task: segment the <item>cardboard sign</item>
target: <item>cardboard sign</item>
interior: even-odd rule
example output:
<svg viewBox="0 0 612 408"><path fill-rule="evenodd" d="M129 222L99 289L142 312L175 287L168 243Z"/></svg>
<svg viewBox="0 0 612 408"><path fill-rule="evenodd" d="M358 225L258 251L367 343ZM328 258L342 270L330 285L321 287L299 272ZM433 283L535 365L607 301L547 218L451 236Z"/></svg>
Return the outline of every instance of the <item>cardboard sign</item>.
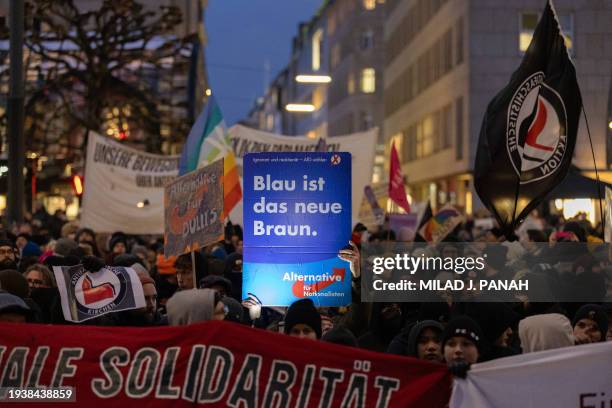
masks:
<svg viewBox="0 0 612 408"><path fill-rule="evenodd" d="M80 322L101 316L109 313L145 307L145 301L142 286L136 272L131 268L107 266L96 272L87 271L81 264L74 266L55 266L53 269L60 294L63 314L66 321Z"/></svg>
<svg viewBox="0 0 612 408"><path fill-rule="evenodd" d="M309 297L319 306L339 306L349 304L351 300L351 275L348 263L337 258L338 251L348 244L351 234L351 156L347 153L288 153L267 153L247 154L244 158L244 243L243 297L252 292L267 306L286 306L299 299Z"/></svg>
<svg viewBox="0 0 612 408"><path fill-rule="evenodd" d="M223 160L219 160L214 163L178 178L166 186L164 195L165 217L164 252L166 257L179 255L206 246L223 238L223 177L224 165Z"/></svg>
<svg viewBox="0 0 612 408"><path fill-rule="evenodd" d="M367 185L364 189L364 193L367 200L370 206L375 217L376 223L378 225L383 225L385 216L384 210L380 206L373 190L371 186Z"/></svg>
<svg viewBox="0 0 612 408"><path fill-rule="evenodd" d="M418 214L414 213L410 213L408 214L389 214L389 225L390 229L394 231L396 236L396 240L403 242L413 241L415 237L417 229Z"/></svg>

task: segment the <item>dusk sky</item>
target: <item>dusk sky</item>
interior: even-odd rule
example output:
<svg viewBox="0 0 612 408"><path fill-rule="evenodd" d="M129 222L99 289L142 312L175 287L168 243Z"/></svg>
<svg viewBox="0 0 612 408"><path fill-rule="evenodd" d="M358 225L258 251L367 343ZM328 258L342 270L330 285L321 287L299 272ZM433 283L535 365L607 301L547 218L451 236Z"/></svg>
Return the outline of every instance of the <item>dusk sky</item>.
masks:
<svg viewBox="0 0 612 408"><path fill-rule="evenodd" d="M298 22L307 21L311 18L323 0L210 0L205 16L205 23L209 41L206 51L207 68L212 90L216 96L228 127L246 117L256 97L263 95L264 88L289 61L292 37L297 34ZM267 74L265 67L267 63L269 67Z"/></svg>

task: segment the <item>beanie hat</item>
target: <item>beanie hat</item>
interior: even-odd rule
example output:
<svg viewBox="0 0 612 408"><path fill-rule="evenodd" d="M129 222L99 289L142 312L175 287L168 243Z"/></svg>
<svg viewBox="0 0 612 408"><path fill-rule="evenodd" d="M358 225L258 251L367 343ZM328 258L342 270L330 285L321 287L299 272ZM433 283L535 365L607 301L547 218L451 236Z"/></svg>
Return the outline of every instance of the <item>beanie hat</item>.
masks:
<svg viewBox="0 0 612 408"><path fill-rule="evenodd" d="M155 287L155 281L149 276L144 274L138 273L137 272L140 281L141 283L141 285L150 284L154 285Z"/></svg>
<svg viewBox="0 0 612 408"><path fill-rule="evenodd" d="M287 311L285 318L285 332L290 333L293 327L298 324L303 324L307 325L314 330L318 339L320 339L322 334L321 322L321 318L319 313L315 307L313 301L310 299L301 299L291 304Z"/></svg>
<svg viewBox="0 0 612 408"><path fill-rule="evenodd" d="M161 275L167 275L176 274L176 269L175 264L177 257L173 256L167 258L160 254L157 257L156 264L158 273Z"/></svg>
<svg viewBox="0 0 612 408"><path fill-rule="evenodd" d="M135 264L138 263L138 264L142 264L142 260L138 256L127 253L124 253L113 258L113 266L130 267Z"/></svg>
<svg viewBox="0 0 612 408"><path fill-rule="evenodd" d="M595 304L587 304L579 308L574 317L572 321L572 327L575 327L579 320L584 319L588 319L592 320L596 322L600 331L602 335L601 341L606 341L606 334L608 330L608 319L603 307L599 305Z"/></svg>
<svg viewBox="0 0 612 408"><path fill-rule="evenodd" d="M149 276L150 278L150 275L147 269L139 263L135 263L128 267L130 267L136 272L139 277L142 276Z"/></svg>
<svg viewBox="0 0 612 408"><path fill-rule="evenodd" d="M442 335L442 345L443 349L448 340L453 337L464 337L474 342L479 352L482 353L483 341L483 337L481 329L477 323L474 320L467 316L459 316L450 320L447 326L446 326Z"/></svg>
<svg viewBox="0 0 612 408"><path fill-rule="evenodd" d="M353 232L360 232L367 231L367 227L363 224L360 222L358 223L357 223L353 229Z"/></svg>
<svg viewBox="0 0 612 408"><path fill-rule="evenodd" d="M219 245L211 251L211 256L213 257L224 261L227 257L227 253L224 247L220 245Z"/></svg>
<svg viewBox="0 0 612 408"><path fill-rule="evenodd" d="M325 333L321 338L322 341L337 344L343 345L351 347L358 347L357 339L353 333L349 330L345 328L341 327L334 327L334 328Z"/></svg>
<svg viewBox="0 0 612 408"><path fill-rule="evenodd" d="M199 283L201 288L211 288L214 286L220 286L224 288L226 294L232 294L232 283L228 279L221 276L213 275L209 275L201 279Z"/></svg>
<svg viewBox="0 0 612 408"><path fill-rule="evenodd" d="M243 323L244 311L242 305L235 299L227 296L223 298L222 297L222 301L227 308L227 313L224 320L239 323Z"/></svg>
<svg viewBox="0 0 612 408"><path fill-rule="evenodd" d="M55 266L71 266L80 264L80 259L76 257L71 255L65 256L60 256L53 255L46 257L43 264L51 269Z"/></svg>
<svg viewBox="0 0 612 408"><path fill-rule="evenodd" d="M30 307L25 303L23 299L10 293L4 291L0 291L0 313L14 312L18 312L25 315L29 315L31 311Z"/></svg>
<svg viewBox="0 0 612 408"><path fill-rule="evenodd" d="M490 344L494 344L497 339L509 328L514 328L520 320L520 316L505 303L501 302L490 302L484 307L479 303L467 303L465 313L475 321L482 330L485 338Z"/></svg>
<svg viewBox="0 0 612 408"><path fill-rule="evenodd" d="M96 234L92 229L88 228L82 228L78 230L77 231L75 237L75 241L79 242L79 239L82 234L87 234L93 237L95 241Z"/></svg>
<svg viewBox="0 0 612 408"><path fill-rule="evenodd" d="M61 238L57 240L54 251L56 255L63 256L68 256L72 250L76 249L79 245L74 240L66 238Z"/></svg>
<svg viewBox="0 0 612 408"><path fill-rule="evenodd" d="M123 243L127 252L128 248L127 237L125 234L121 233L114 233L109 242L109 252L113 252L114 247L119 243Z"/></svg>
<svg viewBox="0 0 612 408"><path fill-rule="evenodd" d="M6 270L0 271L0 288L5 291L11 294L19 297L23 299L28 297L29 292L29 288L28 283L26 279L22 274L15 270L8 269Z"/></svg>
<svg viewBox="0 0 612 408"><path fill-rule="evenodd" d="M9 239L0 239L0 247L8 246L14 249L15 251L17 248L17 247L14 241Z"/></svg>

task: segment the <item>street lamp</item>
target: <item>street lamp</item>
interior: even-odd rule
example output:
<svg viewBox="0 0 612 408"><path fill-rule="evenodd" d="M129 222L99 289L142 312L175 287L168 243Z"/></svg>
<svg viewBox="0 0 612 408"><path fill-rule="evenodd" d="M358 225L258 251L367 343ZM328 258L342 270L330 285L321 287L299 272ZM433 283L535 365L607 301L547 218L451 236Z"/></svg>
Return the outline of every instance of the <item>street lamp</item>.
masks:
<svg viewBox="0 0 612 408"><path fill-rule="evenodd" d="M286 111L291 112L311 112L315 111L315 108L313 104L303 104L294 103L290 104L287 104L285 107Z"/></svg>
<svg viewBox="0 0 612 408"><path fill-rule="evenodd" d="M296 82L301 83L313 83L317 84L330 83L332 79L329 75L312 75L300 74L295 77Z"/></svg>

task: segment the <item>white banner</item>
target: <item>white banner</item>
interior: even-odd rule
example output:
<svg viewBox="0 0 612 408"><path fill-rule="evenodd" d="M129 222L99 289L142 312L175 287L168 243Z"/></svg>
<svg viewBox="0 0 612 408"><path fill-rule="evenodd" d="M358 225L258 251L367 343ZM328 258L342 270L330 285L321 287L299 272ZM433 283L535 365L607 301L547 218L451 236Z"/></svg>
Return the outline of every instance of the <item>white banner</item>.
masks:
<svg viewBox="0 0 612 408"><path fill-rule="evenodd" d="M81 226L91 228L95 231L111 233L117 231L122 231L129 234L164 234L164 185L175 178L178 173L179 156L164 156L145 153L96 134L90 134L88 143L81 220Z"/></svg>
<svg viewBox="0 0 612 408"><path fill-rule="evenodd" d="M612 399L612 342L570 347L520 355L491 361L486 363L473 365L465 380L455 378L450 407L508 408L523 407L547 407L564 408L609 407Z"/></svg>
<svg viewBox="0 0 612 408"><path fill-rule="evenodd" d="M326 137L327 151L348 152L352 154L352 209L353 225L357 222L361 203L363 198L365 186L370 183L372 176L372 169L374 164L375 148L378 132L377 127L367 131L341 136ZM300 136L286 136L258 130L240 125L236 125L229 129L230 138L240 172L242 177L242 158L247 153L277 151L299 152L304 151L316 151L319 140ZM242 202L240 202L229 215L232 222L242 224Z"/></svg>

